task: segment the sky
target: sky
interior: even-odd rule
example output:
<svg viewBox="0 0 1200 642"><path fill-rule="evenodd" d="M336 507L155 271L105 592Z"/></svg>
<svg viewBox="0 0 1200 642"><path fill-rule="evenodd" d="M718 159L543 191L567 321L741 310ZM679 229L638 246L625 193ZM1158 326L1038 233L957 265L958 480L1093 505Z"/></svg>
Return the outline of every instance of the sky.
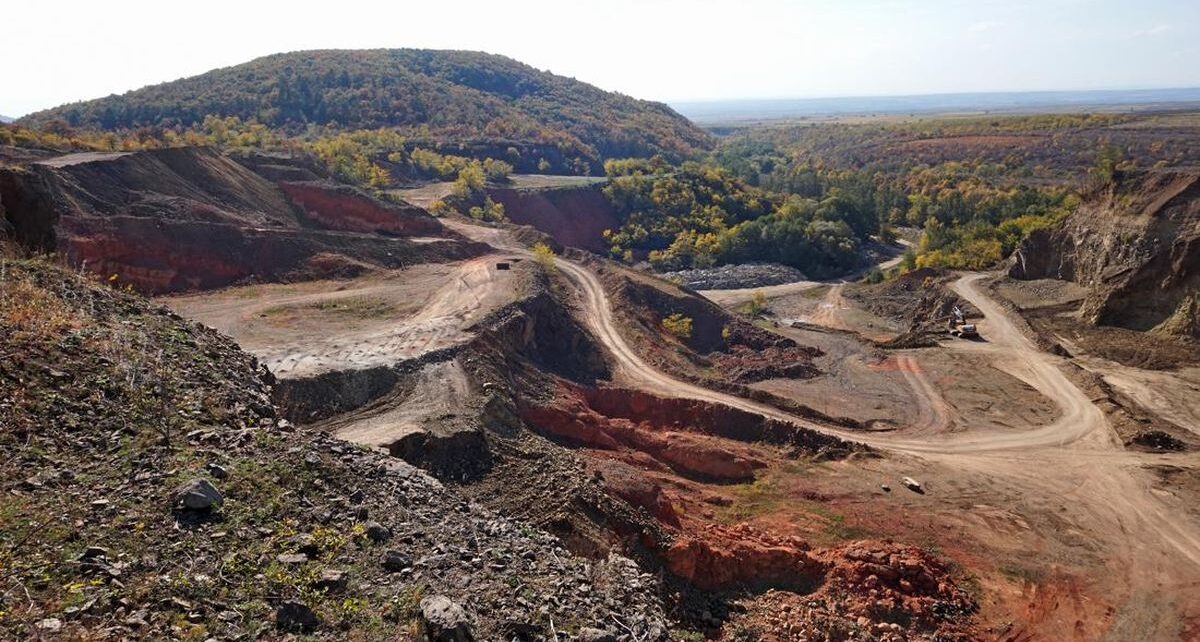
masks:
<svg viewBox="0 0 1200 642"><path fill-rule="evenodd" d="M15 117L68 102L104 96L244 62L266 54L306 49L404 47L477 50L506 55L531 65L637 97L670 102L716 99L900 95L994 91L1167 88L1200 86L1200 0L604 0L420 0L311 2L255 0L188 2L126 0L5 3L0 20L12 26L3 30L7 60L0 73L0 114Z"/></svg>

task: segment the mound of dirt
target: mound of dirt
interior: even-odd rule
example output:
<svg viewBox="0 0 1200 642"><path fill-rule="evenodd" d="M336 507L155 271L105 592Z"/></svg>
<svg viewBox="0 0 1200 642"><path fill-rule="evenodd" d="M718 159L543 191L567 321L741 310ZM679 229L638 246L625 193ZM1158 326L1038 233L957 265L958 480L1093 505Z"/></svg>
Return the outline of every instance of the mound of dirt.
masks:
<svg viewBox="0 0 1200 642"><path fill-rule="evenodd" d="M4 605L4 631L16 639L34 639L54 633L66 638L162 639L194 636L224 639L293 639L298 632L315 639L410 640L435 616L430 605L455 614L473 639L548 639L553 631L592 627L655 641L669 639L667 620L652 577L616 554L588 561L571 555L553 538L477 505L411 466L279 419L270 401L271 376L229 340L136 297L91 284L72 273L30 262L5 262L0 312L6 332L0 335L0 491L0 545L10 554L0 581L5 592L23 596Z"/></svg>
<svg viewBox="0 0 1200 642"><path fill-rule="evenodd" d="M945 335L947 328L954 318L953 310L957 306L967 319L983 316L976 308L952 292L946 285L955 277L945 270L934 268L920 268L879 284L847 288L844 295L875 314L907 325L907 330L882 346L890 348L911 348L935 345L938 338Z"/></svg>
<svg viewBox="0 0 1200 642"><path fill-rule="evenodd" d="M360 191L327 181L278 183L210 148L173 148L130 153L91 153L71 154L0 171L0 201L14 238L29 251L62 253L72 263L150 294L212 288L248 280L276 281L312 271L308 261L319 255L341 255L374 267L399 267L412 262L435 262L475 256L487 250L484 244L467 242L421 210L405 204L381 202Z"/></svg>
<svg viewBox="0 0 1200 642"><path fill-rule="evenodd" d="M823 569L821 588L809 594L774 590L744 601L744 612L734 617L727 627L738 633L733 639L755 639L774 642L834 642L844 640L936 640L948 642L966 642L983 638L967 624L961 623L961 617L977 612L979 606L970 594L949 582L950 569L926 552L915 547L873 542L856 542L832 551L818 553L812 566Z"/></svg>
<svg viewBox="0 0 1200 642"><path fill-rule="evenodd" d="M1116 326L1140 331L1155 330L1163 333L1200 338L1200 324L1196 320L1196 298L1200 288L1200 169L1166 169L1118 174L1110 184L1092 194L1078 210L1058 225L1032 234L1014 254L1009 276L1022 279L1053 278L1073 281L1090 289L1081 309L1082 318L1093 324Z"/></svg>

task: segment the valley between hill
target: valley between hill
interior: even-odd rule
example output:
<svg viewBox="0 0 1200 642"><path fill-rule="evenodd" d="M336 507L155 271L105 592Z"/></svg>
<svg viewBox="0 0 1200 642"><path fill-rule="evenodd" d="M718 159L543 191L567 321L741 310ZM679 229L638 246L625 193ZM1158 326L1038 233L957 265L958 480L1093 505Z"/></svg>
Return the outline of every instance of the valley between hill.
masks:
<svg viewBox="0 0 1200 642"><path fill-rule="evenodd" d="M701 129L661 104L633 99L499 57L451 50L300 51L29 116L0 130L0 638L20 639L375 640L578 642L1114 642L1200 639L1200 220L1199 119L1185 111L795 121Z"/></svg>

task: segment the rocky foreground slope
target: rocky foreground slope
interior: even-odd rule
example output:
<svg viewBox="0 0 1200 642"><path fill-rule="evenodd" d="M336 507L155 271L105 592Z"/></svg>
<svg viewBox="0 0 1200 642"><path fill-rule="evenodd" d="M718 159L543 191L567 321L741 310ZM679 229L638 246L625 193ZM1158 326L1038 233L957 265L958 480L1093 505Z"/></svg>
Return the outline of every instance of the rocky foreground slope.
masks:
<svg viewBox="0 0 1200 642"><path fill-rule="evenodd" d="M584 560L559 547L555 539L482 508L409 465L279 419L270 401L272 376L230 340L151 304L38 262L4 260L0 273L0 480L0 638L33 639L53 634L76 639L272 639L305 632L322 639L393 640L425 635L434 640L551 639L560 634L583 640L666 640L668 631L656 580L619 555Z"/></svg>
<svg viewBox="0 0 1200 642"><path fill-rule="evenodd" d="M1076 282L1090 289L1081 309L1081 316L1090 323L1200 338L1200 168L1120 173L1112 183L1094 193L1076 212L1054 227L1032 233L1015 254L1009 275L1022 279L1056 278Z"/></svg>

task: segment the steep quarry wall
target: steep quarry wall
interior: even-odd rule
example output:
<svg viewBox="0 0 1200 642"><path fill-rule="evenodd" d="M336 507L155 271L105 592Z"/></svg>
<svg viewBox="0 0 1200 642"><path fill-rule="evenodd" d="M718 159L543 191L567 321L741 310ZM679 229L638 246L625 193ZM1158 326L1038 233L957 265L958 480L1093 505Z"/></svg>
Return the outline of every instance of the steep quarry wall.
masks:
<svg viewBox="0 0 1200 642"><path fill-rule="evenodd" d="M1200 300L1200 169L1157 170L1119 174L1111 184L1095 193L1073 214L1057 226L1033 233L1015 253L1009 275L1022 279L1053 278L1074 281L1091 290L1082 307L1083 316L1090 323L1200 337L1200 322L1196 318Z"/></svg>
<svg viewBox="0 0 1200 642"><path fill-rule="evenodd" d="M302 212L310 223L328 229L356 232L372 232L408 236L451 236L450 232L435 219L419 208L408 204L386 203L348 186L341 186L318 182L280 182L279 187Z"/></svg>
<svg viewBox="0 0 1200 642"><path fill-rule="evenodd" d="M488 246L463 240L420 209L408 205L378 201L363 192L330 182L275 182L213 149L188 147L128 153L92 153L72 154L0 171L0 197L7 226L20 245L34 252L58 251L71 262L150 294L219 287L247 280L279 280L320 276L323 270L352 262L363 266L400 267L408 263L453 260L483 254Z"/></svg>
<svg viewBox="0 0 1200 642"><path fill-rule="evenodd" d="M599 185L530 189L491 188L487 191L493 200L502 204L509 219L516 223L530 226L545 233L562 245L607 254L608 246L603 237L603 232L608 229L617 229L621 224L610 201L603 194Z"/></svg>

